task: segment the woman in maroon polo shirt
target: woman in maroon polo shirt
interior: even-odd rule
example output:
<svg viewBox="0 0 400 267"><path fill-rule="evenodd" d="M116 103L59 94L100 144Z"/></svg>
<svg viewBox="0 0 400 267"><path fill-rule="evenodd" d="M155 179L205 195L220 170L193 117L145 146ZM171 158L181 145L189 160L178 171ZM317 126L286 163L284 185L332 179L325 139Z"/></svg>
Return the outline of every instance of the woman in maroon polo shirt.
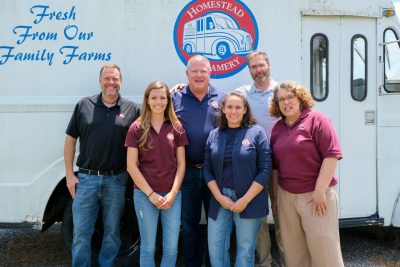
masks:
<svg viewBox="0 0 400 267"><path fill-rule="evenodd" d="M185 154L184 147L188 142L182 126L174 112L168 86L160 80L149 84L144 95L142 109L140 118L131 125L127 135L125 144L128 148L127 157L127 165L128 171L134 182L134 204L141 238L140 261L141 266L155 266L154 258L157 230L158 217L161 216L163 236L163 253L161 266L175 266L177 257L181 210L181 195L180 191L185 169Z"/></svg>
<svg viewBox="0 0 400 267"><path fill-rule="evenodd" d="M337 160L342 159L342 154L338 139L332 124L329 119L319 111L311 110L314 102L308 90L298 83L291 81L285 81L277 85L274 90L274 96L271 101L270 112L272 116L280 118L274 126L271 135L271 145L273 157L273 193L271 197L273 210L277 211L280 224L282 244L285 255L285 259L288 267L296 266L343 266L339 237L338 220L338 201L335 187L338 181L335 171Z"/></svg>

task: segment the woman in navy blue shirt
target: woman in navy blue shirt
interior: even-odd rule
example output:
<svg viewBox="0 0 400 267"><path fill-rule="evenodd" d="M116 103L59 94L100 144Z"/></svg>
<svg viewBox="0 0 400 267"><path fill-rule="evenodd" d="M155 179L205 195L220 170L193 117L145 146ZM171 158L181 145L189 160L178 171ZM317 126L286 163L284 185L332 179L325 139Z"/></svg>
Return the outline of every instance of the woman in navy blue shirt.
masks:
<svg viewBox="0 0 400 267"><path fill-rule="evenodd" d="M212 193L208 215L208 241L211 265L221 267L230 266L229 248L231 232L234 224L236 229L237 249L235 266L254 266L256 236L263 218L268 214L267 191L267 184L271 171L271 160L268 139L263 129L257 125L245 96L239 92L235 91L228 94L222 102L221 113L217 128L210 133L206 146L205 157L204 178Z"/></svg>

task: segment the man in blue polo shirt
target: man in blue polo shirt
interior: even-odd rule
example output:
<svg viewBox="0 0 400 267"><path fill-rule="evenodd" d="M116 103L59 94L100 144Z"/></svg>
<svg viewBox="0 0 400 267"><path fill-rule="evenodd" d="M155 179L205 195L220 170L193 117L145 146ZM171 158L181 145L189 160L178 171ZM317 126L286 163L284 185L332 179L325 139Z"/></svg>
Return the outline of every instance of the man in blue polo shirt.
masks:
<svg viewBox="0 0 400 267"><path fill-rule="evenodd" d="M225 94L209 84L210 78L211 68L209 60L205 56L196 55L188 60L186 73L188 80L188 85L181 90L177 90L172 96L175 111L178 117L185 128L189 143L186 147L186 171L182 186L182 212L181 219L182 223L183 255L184 263L185 267L201 267L203 258L203 252L206 252L206 266L210 266L207 248L204 248L200 233L199 225L201 217L201 208L203 204L207 213L210 196L209 190L203 179L203 170L205 145L210 131L216 127L215 118L219 114L220 104Z"/></svg>

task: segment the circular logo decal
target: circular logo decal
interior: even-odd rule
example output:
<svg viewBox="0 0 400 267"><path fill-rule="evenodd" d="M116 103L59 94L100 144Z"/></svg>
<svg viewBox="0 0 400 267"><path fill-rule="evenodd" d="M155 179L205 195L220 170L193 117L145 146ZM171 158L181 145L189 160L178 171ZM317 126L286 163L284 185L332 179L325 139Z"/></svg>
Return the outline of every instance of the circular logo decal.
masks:
<svg viewBox="0 0 400 267"><path fill-rule="evenodd" d="M220 107L218 102L214 100L211 101L211 105L214 109L218 109Z"/></svg>
<svg viewBox="0 0 400 267"><path fill-rule="evenodd" d="M243 139L242 144L243 146L248 147L250 144L250 140L246 138L247 139Z"/></svg>
<svg viewBox="0 0 400 267"><path fill-rule="evenodd" d="M246 5L238 0L215 1L213 0L195 0L190 2L181 11L175 23L174 32L174 42L177 53L185 66L192 55L199 54L205 56L210 60L212 71L211 78L224 78L232 76L242 70L247 65L246 55L251 51L256 49L258 44L258 27L253 15Z"/></svg>
<svg viewBox="0 0 400 267"><path fill-rule="evenodd" d="M172 142L174 140L174 136L173 133L168 133L167 135L167 139Z"/></svg>

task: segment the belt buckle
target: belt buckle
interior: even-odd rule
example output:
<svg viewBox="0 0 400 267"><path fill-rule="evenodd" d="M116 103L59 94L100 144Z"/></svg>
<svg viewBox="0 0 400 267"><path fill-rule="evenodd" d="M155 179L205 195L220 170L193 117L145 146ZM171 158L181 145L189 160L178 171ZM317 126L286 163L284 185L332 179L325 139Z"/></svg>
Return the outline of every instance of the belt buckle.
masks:
<svg viewBox="0 0 400 267"><path fill-rule="evenodd" d="M107 171L108 170L101 171L103 170L97 170L97 176L112 176L114 175L114 171L113 170Z"/></svg>
<svg viewBox="0 0 400 267"><path fill-rule="evenodd" d="M198 163L196 164L191 164L189 165L193 167L194 168L201 169L205 166L204 165L203 163Z"/></svg>

